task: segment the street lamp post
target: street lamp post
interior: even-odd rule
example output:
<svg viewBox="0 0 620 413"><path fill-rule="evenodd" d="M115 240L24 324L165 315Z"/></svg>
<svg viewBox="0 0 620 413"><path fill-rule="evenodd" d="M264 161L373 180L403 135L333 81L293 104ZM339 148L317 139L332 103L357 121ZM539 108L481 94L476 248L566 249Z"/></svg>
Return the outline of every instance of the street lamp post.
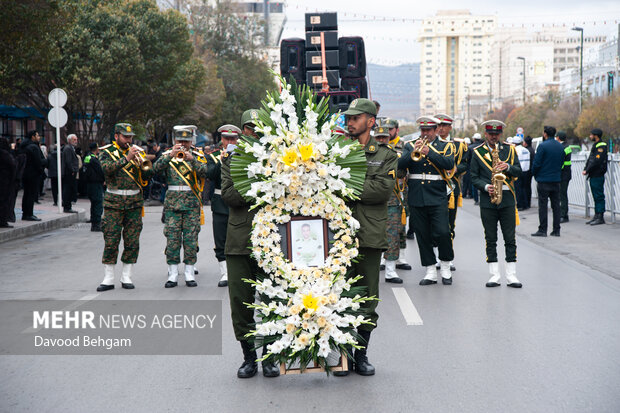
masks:
<svg viewBox="0 0 620 413"><path fill-rule="evenodd" d="M579 91L580 95L579 100L579 112L580 114L582 110L583 98L583 51L584 35L583 28L581 27L574 27L570 30L579 31L580 33L580 86Z"/></svg>
<svg viewBox="0 0 620 413"><path fill-rule="evenodd" d="M467 91L467 126L469 126L470 114L470 89L468 86L464 86L464 87Z"/></svg>
<svg viewBox="0 0 620 413"><path fill-rule="evenodd" d="M492 74L486 74L485 77L489 77L489 113L493 112L492 97Z"/></svg>
<svg viewBox="0 0 620 413"><path fill-rule="evenodd" d="M526 72L525 74L526 66L526 61L525 57L517 57L518 60L522 60L523 62L523 104L525 107L526 97Z"/></svg>

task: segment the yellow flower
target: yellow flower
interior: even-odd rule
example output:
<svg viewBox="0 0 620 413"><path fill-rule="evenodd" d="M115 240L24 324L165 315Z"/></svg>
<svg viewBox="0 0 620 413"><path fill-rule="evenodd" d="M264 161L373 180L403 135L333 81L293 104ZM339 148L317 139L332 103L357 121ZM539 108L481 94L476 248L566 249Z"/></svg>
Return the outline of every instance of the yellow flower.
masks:
<svg viewBox="0 0 620 413"><path fill-rule="evenodd" d="M299 152L300 152L302 161L307 161L313 156L314 148L313 150L313 145L314 144L310 143L306 145L304 145L298 144Z"/></svg>
<svg viewBox="0 0 620 413"><path fill-rule="evenodd" d="M317 297L313 297L311 293L305 296L304 296L302 300L304 307L310 310L316 311L317 310L319 305L319 301Z"/></svg>
<svg viewBox="0 0 620 413"><path fill-rule="evenodd" d="M289 166L293 166L293 165L297 160L297 154L295 150L293 149L287 149L285 153L282 158L282 162L286 165Z"/></svg>

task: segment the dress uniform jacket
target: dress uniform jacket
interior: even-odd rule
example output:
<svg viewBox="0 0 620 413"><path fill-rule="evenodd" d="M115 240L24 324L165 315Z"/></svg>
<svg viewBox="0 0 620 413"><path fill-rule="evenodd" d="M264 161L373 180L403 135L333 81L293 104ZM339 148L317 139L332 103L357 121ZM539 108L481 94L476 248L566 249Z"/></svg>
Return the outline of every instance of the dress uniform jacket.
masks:
<svg viewBox="0 0 620 413"><path fill-rule="evenodd" d="M499 160L508 163L509 167L502 172L507 178L504 188L504 192L502 196L502 201L500 205L491 204L490 196L484 187L488 184L491 184L492 178L492 158L489 146L485 144L478 147L473 150L472 158L470 167L471 179L474 186L480 190L480 208L502 208L516 205L514 182L521 174L521 168L514 146L502 143L498 143L498 152ZM506 196L506 188L510 189L511 194Z"/></svg>
<svg viewBox="0 0 620 413"><path fill-rule="evenodd" d="M250 241L252 226L252 222L257 210L250 210L251 204L247 202L239 192L234 187L230 171L230 165L233 155L225 153L222 156L221 175L222 197L223 201L228 205L229 212L228 225L225 250L225 255L250 255Z"/></svg>
<svg viewBox="0 0 620 413"><path fill-rule="evenodd" d="M398 155L389 145L378 143L372 136L365 148L367 163L367 170L364 188L359 200L349 204L354 218L359 221L360 227L357 236L361 247L387 250L387 238L386 234L387 220L387 203L394 188Z"/></svg>
<svg viewBox="0 0 620 413"><path fill-rule="evenodd" d="M443 142L439 138L435 138L429 145L429 153L418 162L413 161L412 156L414 146L414 142L410 142L405 145L404 151L398 162L398 169L407 169L410 175L417 174L435 175L439 176L441 172L453 170L454 164L454 145L449 142ZM423 180L410 178L408 185L408 204L415 207L433 206L445 204L447 206L448 198L446 184L446 180Z"/></svg>

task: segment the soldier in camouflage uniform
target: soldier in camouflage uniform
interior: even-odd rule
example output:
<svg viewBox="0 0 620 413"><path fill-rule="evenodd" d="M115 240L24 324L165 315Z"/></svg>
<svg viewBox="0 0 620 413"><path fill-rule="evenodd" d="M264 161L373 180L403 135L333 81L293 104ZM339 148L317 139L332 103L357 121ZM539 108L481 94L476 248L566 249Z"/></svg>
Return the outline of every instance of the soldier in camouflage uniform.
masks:
<svg viewBox="0 0 620 413"><path fill-rule="evenodd" d="M399 257L400 253L400 242L401 232L403 228L402 221L402 201L400 188L397 181L388 201L387 220L387 238L388 246L383 255L385 270L385 282L401 284L403 281L396 272L396 261ZM374 130L374 137L378 142L389 146L389 131L387 127L382 124L386 122L381 122Z"/></svg>
<svg viewBox="0 0 620 413"><path fill-rule="evenodd" d="M164 234L167 239L167 245L165 251L168 268L168 278L164 288L172 288L177 286L178 273L178 266L180 262L180 250L182 244L184 253L183 261L185 265L184 272L187 287L193 287L197 286L194 276L194 266L197 260L198 238L200 227L204 220L201 194L207 172L207 161L202 151L196 149L191 146L195 141L195 126L175 126L175 146L170 150L163 153L152 169L160 175L165 175L168 187L164 204L165 218Z"/></svg>
<svg viewBox="0 0 620 413"><path fill-rule="evenodd" d="M226 234L228 222L229 212L228 206L224 203L222 196L221 165L222 155L230 145L236 145L241 132L239 128L233 125L227 124L217 129L221 137L221 143L219 149L209 154L207 158L209 169L207 177L214 183L214 192L211 201L211 206L213 221L213 235L215 246L214 251L219 264L220 273L221 277L218 283L218 287L226 287L228 284L228 275L225 252Z"/></svg>
<svg viewBox="0 0 620 413"><path fill-rule="evenodd" d="M105 291L114 289L114 270L118 255L121 235L123 239L124 249L121 258L123 265L121 280L121 286L126 289L136 288L132 282L133 268L137 260L139 251L139 239L142 228L143 204L143 197L142 188L147 185L150 178L153 174L152 169L144 169L140 167L140 156L141 148L131 144L134 135L131 124L126 123L115 124L115 140L112 144L101 147L100 163L104 172L107 185L103 206L104 210L102 225L105 244L102 261L104 265L104 279L96 291Z"/></svg>

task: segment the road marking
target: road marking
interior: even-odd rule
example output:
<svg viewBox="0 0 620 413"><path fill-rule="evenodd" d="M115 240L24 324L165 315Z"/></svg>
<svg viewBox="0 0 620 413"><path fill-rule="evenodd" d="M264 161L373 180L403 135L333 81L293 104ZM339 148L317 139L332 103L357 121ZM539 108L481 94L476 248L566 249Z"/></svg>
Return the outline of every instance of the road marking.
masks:
<svg viewBox="0 0 620 413"><path fill-rule="evenodd" d="M398 303L407 325L423 325L423 321L405 289L406 288L392 288L395 297Z"/></svg>
<svg viewBox="0 0 620 413"><path fill-rule="evenodd" d="M65 307L59 311L69 311L74 310L89 301L95 298L101 294L99 292L94 294L88 294L82 297L70 304ZM28 327L21 332L21 334L30 334L38 332L42 327L36 329L32 327Z"/></svg>

